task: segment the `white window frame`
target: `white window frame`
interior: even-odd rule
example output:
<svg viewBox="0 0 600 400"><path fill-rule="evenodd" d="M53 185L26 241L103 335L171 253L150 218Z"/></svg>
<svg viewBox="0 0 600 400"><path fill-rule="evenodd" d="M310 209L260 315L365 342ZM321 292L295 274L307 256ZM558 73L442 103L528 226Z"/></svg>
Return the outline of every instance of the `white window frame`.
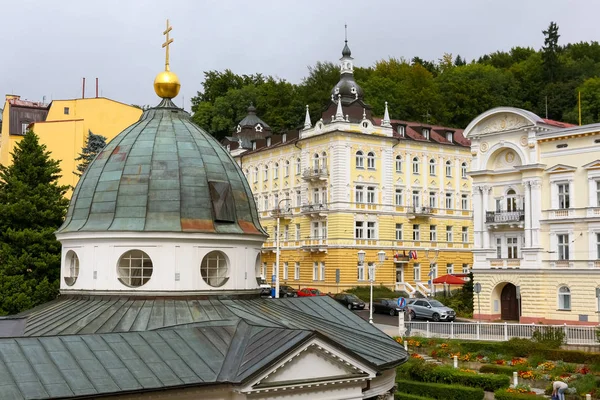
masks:
<svg viewBox="0 0 600 400"><path fill-rule="evenodd" d="M273 172L273 179L276 180L279 178L279 163L276 162L274 165Z"/></svg>
<svg viewBox="0 0 600 400"><path fill-rule="evenodd" d="M496 240L496 256L498 259L502 259L502 239L501 237L497 237Z"/></svg>
<svg viewBox="0 0 600 400"><path fill-rule="evenodd" d="M461 197L461 206L462 210L468 210L469 206L468 201L468 195L466 194L462 194Z"/></svg>
<svg viewBox="0 0 600 400"><path fill-rule="evenodd" d="M451 225L447 225L446 228L446 242L453 242L453 230Z"/></svg>
<svg viewBox="0 0 600 400"><path fill-rule="evenodd" d="M321 167L324 171L327 167L328 161L328 157L326 152L323 152L321 155Z"/></svg>
<svg viewBox="0 0 600 400"><path fill-rule="evenodd" d="M421 191L419 190L413 190L412 193L412 203L413 207L417 208L421 206Z"/></svg>
<svg viewBox="0 0 600 400"><path fill-rule="evenodd" d="M285 241L289 241L289 225L285 225L284 228L284 235L283 240Z"/></svg>
<svg viewBox="0 0 600 400"><path fill-rule="evenodd" d="M253 182L255 183L259 182L258 181L259 170L258 167L255 167L254 171Z"/></svg>
<svg viewBox="0 0 600 400"><path fill-rule="evenodd" d="M355 239L359 239L360 240L364 239L365 234L364 230L365 226L365 221L355 221Z"/></svg>
<svg viewBox="0 0 600 400"><path fill-rule="evenodd" d="M287 159L284 163L284 177L289 177L290 161L288 160Z"/></svg>
<svg viewBox="0 0 600 400"><path fill-rule="evenodd" d="M438 268L437 263L430 263L429 268L430 266L430 277L432 281L436 278L438 277Z"/></svg>
<svg viewBox="0 0 600 400"><path fill-rule="evenodd" d="M367 221L366 232L366 237L367 239L372 240L377 239L377 225L375 221Z"/></svg>
<svg viewBox="0 0 600 400"><path fill-rule="evenodd" d="M319 263L316 261L314 261L313 264L313 281L318 281L319 269Z"/></svg>
<svg viewBox="0 0 600 400"><path fill-rule="evenodd" d="M432 208L437 208L437 193L433 191L430 191L429 194L429 206Z"/></svg>
<svg viewBox="0 0 600 400"><path fill-rule="evenodd" d="M566 233L559 233L556 235L557 245L557 260L562 260L566 261L571 259L570 254L571 249L570 242L570 234Z"/></svg>
<svg viewBox="0 0 600 400"><path fill-rule="evenodd" d="M367 195L367 199L366 203L371 204L375 204L375 192L376 194L375 187L373 186L368 186L367 189L366 193Z"/></svg>
<svg viewBox="0 0 600 400"><path fill-rule="evenodd" d="M465 274L469 274L470 270L469 272L469 264L463 263L462 266L462 273Z"/></svg>
<svg viewBox="0 0 600 400"><path fill-rule="evenodd" d="M288 280L289 268L289 264L288 262L284 262L283 265L283 280L286 281Z"/></svg>
<svg viewBox="0 0 600 400"><path fill-rule="evenodd" d="M413 266L413 277L415 282L420 282L421 280L421 272L420 263L414 263Z"/></svg>
<svg viewBox="0 0 600 400"><path fill-rule="evenodd" d="M397 155L395 159L396 172L398 173L402 173L403 167L403 160L401 155Z"/></svg>
<svg viewBox="0 0 600 400"><path fill-rule="evenodd" d="M360 185L359 185L355 187L355 203L359 204L363 204L365 203L364 198L364 186Z"/></svg>
<svg viewBox="0 0 600 400"><path fill-rule="evenodd" d="M397 241L402 241L403 231L403 224L401 223L396 223L395 226L395 236Z"/></svg>
<svg viewBox="0 0 600 400"><path fill-rule="evenodd" d="M420 241L420 224L413 224L412 235L413 242L414 241Z"/></svg>
<svg viewBox="0 0 600 400"><path fill-rule="evenodd" d="M324 261L321 261L320 264L320 281L325 281L326 271L326 265Z"/></svg>
<svg viewBox="0 0 600 400"><path fill-rule="evenodd" d="M430 176L436 176L436 160L432 158L432 159L429 160L429 172Z"/></svg>
<svg viewBox="0 0 600 400"><path fill-rule="evenodd" d="M269 175L269 169L268 165L265 164L263 168L263 172L264 176L263 177L263 181L268 181Z"/></svg>
<svg viewBox="0 0 600 400"><path fill-rule="evenodd" d="M449 274L454 274L454 268L453 263L447 263L446 266L446 273Z"/></svg>
<svg viewBox="0 0 600 400"><path fill-rule="evenodd" d="M423 128L422 131L423 137L427 140L431 139L430 138L430 129L426 128Z"/></svg>
<svg viewBox="0 0 600 400"><path fill-rule="evenodd" d="M295 224L295 238L297 241L300 240L301 236L301 233L300 224Z"/></svg>
<svg viewBox="0 0 600 400"><path fill-rule="evenodd" d="M404 192L402 188L396 188L395 191L395 206L403 206L404 200L404 195L403 197Z"/></svg>
<svg viewBox="0 0 600 400"><path fill-rule="evenodd" d="M461 234L462 242L464 243L468 243L468 235L469 237L468 227L464 226L463 226L461 230Z"/></svg>
<svg viewBox="0 0 600 400"><path fill-rule="evenodd" d="M294 271L294 280L299 280L300 278L300 262L295 262Z"/></svg>
<svg viewBox="0 0 600 400"><path fill-rule="evenodd" d="M467 174L468 172L468 167L466 162L462 162L464 163L461 163L461 176L464 180L465 179L469 176Z"/></svg>
<svg viewBox="0 0 600 400"><path fill-rule="evenodd" d="M570 311L571 309L572 301L570 288L566 285L561 285L557 290L557 297L558 309L561 310Z"/></svg>
<svg viewBox="0 0 600 400"><path fill-rule="evenodd" d="M364 281L365 279L365 268L364 263L359 263L357 266L357 280L360 281Z"/></svg>
<svg viewBox="0 0 600 400"><path fill-rule="evenodd" d="M297 158L296 160L295 169L295 173L296 175L300 175L301 171L301 158Z"/></svg>
<svg viewBox="0 0 600 400"><path fill-rule="evenodd" d="M596 259L599 260L600 260L600 232L595 232L596 238Z"/></svg>
<svg viewBox="0 0 600 400"><path fill-rule="evenodd" d="M557 184L558 202L558 209L567 209L571 208L571 204L570 199L571 201L570 184L567 182L561 182Z"/></svg>
<svg viewBox="0 0 600 400"><path fill-rule="evenodd" d="M302 205L302 201L301 190L296 190L296 207L300 207Z"/></svg>
<svg viewBox="0 0 600 400"><path fill-rule="evenodd" d="M507 236L506 238L507 258L510 259L515 259L519 258L519 252L520 248L519 237L513 236Z"/></svg>
<svg viewBox="0 0 600 400"><path fill-rule="evenodd" d="M355 167L358 169L364 169L364 153L360 150L355 153Z"/></svg>
<svg viewBox="0 0 600 400"><path fill-rule="evenodd" d="M269 203L269 196L267 195L265 195L263 200L264 202L264 207L263 211L268 211L269 209L270 204Z"/></svg>
<svg viewBox="0 0 600 400"><path fill-rule="evenodd" d="M453 208L453 194L451 193L446 193L445 196L445 200L444 204L446 209L448 210L452 210Z"/></svg>
<svg viewBox="0 0 600 400"><path fill-rule="evenodd" d="M313 169L316 174L319 171L320 165L319 155L320 154L316 153L313 156Z"/></svg>
<svg viewBox="0 0 600 400"><path fill-rule="evenodd" d="M412 173L417 175L420 174L420 161L418 157L413 157L412 162Z"/></svg>
<svg viewBox="0 0 600 400"><path fill-rule="evenodd" d="M367 168L373 170L375 169L375 156L374 152L368 152L367 157Z"/></svg>
<svg viewBox="0 0 600 400"><path fill-rule="evenodd" d="M430 241L432 242L436 242L437 240L437 225L430 225Z"/></svg>
<svg viewBox="0 0 600 400"><path fill-rule="evenodd" d="M452 177L452 163L449 159L445 164L445 169L446 177Z"/></svg>

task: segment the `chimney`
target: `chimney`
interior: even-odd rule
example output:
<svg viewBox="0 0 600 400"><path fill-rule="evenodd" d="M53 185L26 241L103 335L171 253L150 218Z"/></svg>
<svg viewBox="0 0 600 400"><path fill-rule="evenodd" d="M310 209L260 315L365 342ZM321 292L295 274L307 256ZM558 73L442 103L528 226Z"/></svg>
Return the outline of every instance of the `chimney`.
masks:
<svg viewBox="0 0 600 400"><path fill-rule="evenodd" d="M82 83L82 99L85 98L85 78L84 76Z"/></svg>
<svg viewBox="0 0 600 400"><path fill-rule="evenodd" d="M98 98L98 78L96 78L96 92L95 90L96 94L95 97Z"/></svg>

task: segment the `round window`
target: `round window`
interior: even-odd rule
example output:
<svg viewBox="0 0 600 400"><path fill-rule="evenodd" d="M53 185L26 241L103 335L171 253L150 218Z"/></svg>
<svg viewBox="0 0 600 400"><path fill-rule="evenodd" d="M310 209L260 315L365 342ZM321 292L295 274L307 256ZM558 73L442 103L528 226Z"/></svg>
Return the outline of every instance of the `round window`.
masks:
<svg viewBox="0 0 600 400"><path fill-rule="evenodd" d="M130 250L124 254L119 260L118 265L118 278L120 282L129 287L139 287L147 283L151 278L153 270L153 263L149 256L144 252L140 250Z"/></svg>
<svg viewBox="0 0 600 400"><path fill-rule="evenodd" d="M219 287L225 284L229 278L229 268L228 261L224 253L217 251L212 251L203 258L201 265L201 274L204 281L209 285L213 287Z"/></svg>
<svg viewBox="0 0 600 400"><path fill-rule="evenodd" d="M70 250L66 253L65 264L64 280L67 285L70 286L74 285L78 277L79 271L79 260L77 255L74 251Z"/></svg>

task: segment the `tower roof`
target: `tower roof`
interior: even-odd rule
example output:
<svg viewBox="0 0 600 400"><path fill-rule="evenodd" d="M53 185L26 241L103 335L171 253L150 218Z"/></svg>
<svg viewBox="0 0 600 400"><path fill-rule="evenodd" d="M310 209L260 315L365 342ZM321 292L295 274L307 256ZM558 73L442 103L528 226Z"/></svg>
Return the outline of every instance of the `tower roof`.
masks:
<svg viewBox="0 0 600 400"><path fill-rule="evenodd" d="M243 129L244 128L256 128L257 125L261 123L263 130L271 130L270 126L266 123L260 118L256 114L256 109L251 103L247 110L248 112L246 116L239 122L238 126Z"/></svg>
<svg viewBox="0 0 600 400"><path fill-rule="evenodd" d="M167 97L158 106L145 111L139 121L126 129L111 141L90 165L75 188L65 222L57 233L79 232L120 231L190 232L263 234L252 193L242 172L226 150L209 134L191 122L189 114L175 106Z"/></svg>
<svg viewBox="0 0 600 400"><path fill-rule="evenodd" d="M343 49L342 52L342 56L345 57L350 57L351 55L351 51L347 43L347 40L345 40L345 44Z"/></svg>
<svg viewBox="0 0 600 400"><path fill-rule="evenodd" d="M332 98L331 96L332 101L337 101L338 97L340 97L344 105L350 104L356 100L364 100L364 92L354 79L353 72L353 66L351 54L346 39L342 54L340 69L340 79L336 85L333 88L331 92Z"/></svg>

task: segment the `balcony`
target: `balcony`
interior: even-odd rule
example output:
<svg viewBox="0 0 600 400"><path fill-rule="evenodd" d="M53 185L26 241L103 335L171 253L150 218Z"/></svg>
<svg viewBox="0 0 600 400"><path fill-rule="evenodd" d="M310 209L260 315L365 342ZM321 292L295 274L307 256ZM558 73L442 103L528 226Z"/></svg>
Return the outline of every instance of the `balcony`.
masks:
<svg viewBox="0 0 600 400"><path fill-rule="evenodd" d="M329 173L327 168L308 168L304 170L302 175L303 179L307 180L308 181L324 181L328 179L328 177Z"/></svg>
<svg viewBox="0 0 600 400"><path fill-rule="evenodd" d="M428 218L432 215L434 210L430 207L420 206L412 206L408 208L407 213L409 219L418 218Z"/></svg>
<svg viewBox="0 0 600 400"><path fill-rule="evenodd" d="M491 225L491 227L498 227L504 225L508 225L511 227L516 227L523 228L524 224L525 216L523 210L518 210L514 211L486 211L486 223Z"/></svg>
<svg viewBox="0 0 600 400"><path fill-rule="evenodd" d="M490 269L491 268L500 268L504 269L511 268L520 268L521 262L522 262L522 258L496 258L494 259L488 259Z"/></svg>
<svg viewBox="0 0 600 400"><path fill-rule="evenodd" d="M328 210L328 206L325 202L325 204L309 204L301 206L301 212L302 214L311 216L316 217L322 217L326 216Z"/></svg>
<svg viewBox="0 0 600 400"><path fill-rule="evenodd" d="M302 250L311 252L312 253L327 253L327 239L324 239L316 237L307 239L302 242Z"/></svg>
<svg viewBox="0 0 600 400"><path fill-rule="evenodd" d="M291 207L286 207L284 208L278 208L271 210L270 215L274 218L279 218L285 220L291 220L293 216L292 209Z"/></svg>

